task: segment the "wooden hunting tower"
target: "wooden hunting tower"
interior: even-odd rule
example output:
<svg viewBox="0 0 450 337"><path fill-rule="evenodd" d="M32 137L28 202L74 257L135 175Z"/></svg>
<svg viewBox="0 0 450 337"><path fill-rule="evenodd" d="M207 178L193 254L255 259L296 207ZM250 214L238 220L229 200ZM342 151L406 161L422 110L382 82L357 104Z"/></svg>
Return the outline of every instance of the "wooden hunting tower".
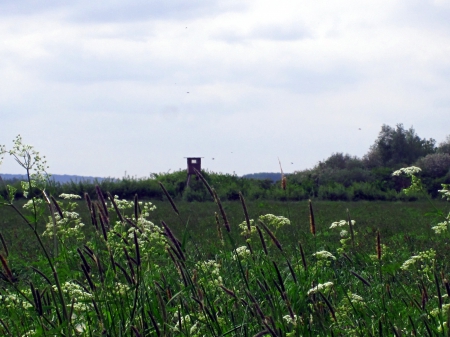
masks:
<svg viewBox="0 0 450 337"><path fill-rule="evenodd" d="M189 184L191 175L195 175L196 176L195 169L197 169L199 171L201 171L201 158L203 157L187 157L187 181L186 185L188 186ZM195 178L199 179L198 178L198 177Z"/></svg>

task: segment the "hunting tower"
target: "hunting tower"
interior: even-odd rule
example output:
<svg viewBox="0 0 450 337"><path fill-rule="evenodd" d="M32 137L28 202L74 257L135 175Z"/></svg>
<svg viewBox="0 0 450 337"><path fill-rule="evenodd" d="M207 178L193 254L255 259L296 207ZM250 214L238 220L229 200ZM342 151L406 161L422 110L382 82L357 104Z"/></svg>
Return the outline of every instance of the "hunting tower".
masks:
<svg viewBox="0 0 450 337"><path fill-rule="evenodd" d="M203 157L187 157L187 181L186 186L190 185L189 184L191 175L196 175L195 170L196 169L199 171L201 171L201 158ZM197 179L199 178L197 177L196 177Z"/></svg>

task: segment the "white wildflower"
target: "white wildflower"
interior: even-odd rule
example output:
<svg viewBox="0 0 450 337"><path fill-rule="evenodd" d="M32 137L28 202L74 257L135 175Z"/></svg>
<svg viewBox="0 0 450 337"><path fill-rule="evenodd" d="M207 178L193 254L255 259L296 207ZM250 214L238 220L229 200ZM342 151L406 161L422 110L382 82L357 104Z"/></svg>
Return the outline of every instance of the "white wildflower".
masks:
<svg viewBox="0 0 450 337"><path fill-rule="evenodd" d="M323 250L324 251L319 251L313 254L312 255L316 257L318 259L327 259L329 258L335 260L336 258L330 252Z"/></svg>
<svg viewBox="0 0 450 337"><path fill-rule="evenodd" d="M327 283L319 284L315 287L311 288L307 293L308 296L312 294L316 293L320 291L326 290L330 288L334 285L332 282L325 282Z"/></svg>
<svg viewBox="0 0 450 337"><path fill-rule="evenodd" d="M267 214L265 215L261 215L259 218L260 220L270 227L273 227L277 229L286 225L290 225L290 220L283 216L276 216L272 214Z"/></svg>
<svg viewBox="0 0 450 337"><path fill-rule="evenodd" d="M296 325L298 320L299 320L299 317L296 315L295 314L293 318L289 315L285 315L284 317L283 315L283 319L287 322L285 323L290 324Z"/></svg>
<svg viewBox="0 0 450 337"><path fill-rule="evenodd" d="M344 220L339 220L341 221L334 222L331 224L330 229L334 228L341 227L349 225L348 221ZM352 227L353 226L354 226L356 222L355 220L351 220Z"/></svg>
<svg viewBox="0 0 450 337"><path fill-rule="evenodd" d="M250 256L251 252L250 251L247 247L248 246L243 246L236 248L236 253L237 254L233 255L233 260L237 260L237 256L238 257L242 259L245 259Z"/></svg>
<svg viewBox="0 0 450 337"><path fill-rule="evenodd" d="M70 200L81 199L81 196L74 194L70 194L62 193L64 194L60 194L59 197L66 200Z"/></svg>
<svg viewBox="0 0 450 337"><path fill-rule="evenodd" d="M411 176L421 172L422 171L419 167L411 166L412 167L402 168L392 173L392 176L399 176L403 174L408 175L406 176Z"/></svg>
<svg viewBox="0 0 450 337"><path fill-rule="evenodd" d="M439 314L441 310L438 308L433 309L430 313L431 315L432 316L437 317ZM442 312L446 314L447 314L448 309L450 308L450 304L443 304L442 307Z"/></svg>
<svg viewBox="0 0 450 337"><path fill-rule="evenodd" d="M347 230L343 230L340 232L340 236L343 237L347 237L348 235L348 231Z"/></svg>
<svg viewBox="0 0 450 337"><path fill-rule="evenodd" d="M352 303L363 302L363 298L360 296L356 294L352 293L349 296Z"/></svg>
<svg viewBox="0 0 450 337"><path fill-rule="evenodd" d="M447 231L448 229L448 222L446 221L439 223L435 226L432 227L436 234L441 234Z"/></svg>

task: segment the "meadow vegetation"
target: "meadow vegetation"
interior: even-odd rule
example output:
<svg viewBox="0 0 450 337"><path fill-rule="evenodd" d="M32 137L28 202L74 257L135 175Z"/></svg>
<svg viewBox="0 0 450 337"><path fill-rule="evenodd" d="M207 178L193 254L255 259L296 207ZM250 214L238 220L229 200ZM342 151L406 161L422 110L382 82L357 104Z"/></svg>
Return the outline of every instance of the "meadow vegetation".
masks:
<svg viewBox="0 0 450 337"><path fill-rule="evenodd" d="M450 328L449 241L447 205L433 201L419 176L421 168L411 167L393 171L394 177L406 177L410 182L403 195L423 194L427 204L316 202L272 202L261 200L246 202L242 193L237 192L237 202L223 202L215 188L201 172L196 172L208 203L174 201L165 182L156 180L166 203L140 200L137 193L127 200L97 186L90 192L53 194L48 182L45 159L30 146L23 144L19 136L11 150L0 149L4 153L14 157L26 172L27 180L17 187L6 185L1 216L0 333L5 336L363 336L407 335L424 336L448 335ZM438 193L445 199L450 200L450 186L443 184ZM287 194L289 183L283 179L278 193ZM18 192L27 199L15 200Z"/></svg>

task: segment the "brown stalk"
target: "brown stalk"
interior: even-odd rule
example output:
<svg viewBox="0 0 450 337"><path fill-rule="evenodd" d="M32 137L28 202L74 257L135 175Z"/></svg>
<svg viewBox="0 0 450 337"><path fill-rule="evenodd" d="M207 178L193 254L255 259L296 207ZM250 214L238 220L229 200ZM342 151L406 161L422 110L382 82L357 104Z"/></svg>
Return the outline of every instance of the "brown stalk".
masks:
<svg viewBox="0 0 450 337"><path fill-rule="evenodd" d="M283 251L281 244L279 241L275 236L273 232L260 220L259 221L263 228L267 233L273 242L277 247L280 251Z"/></svg>
<svg viewBox="0 0 450 337"><path fill-rule="evenodd" d="M305 270L307 270L307 264L303 248L301 243L299 241L299 247L301 255L302 260L302 264L303 264Z"/></svg>
<svg viewBox="0 0 450 337"><path fill-rule="evenodd" d="M268 255L268 253L265 241L262 233L258 225L256 225L256 228L261 241L262 245L265 255Z"/></svg>
<svg viewBox="0 0 450 337"><path fill-rule="evenodd" d="M92 204L92 202L88 194L89 193L84 193L84 197L88 207L90 214L91 218L91 222L96 228L98 231L98 226L97 222L95 209Z"/></svg>
<svg viewBox="0 0 450 337"><path fill-rule="evenodd" d="M230 232L230 227L226 214L219 197L216 192L215 189L212 189L213 194L216 202L218 206L224 222L225 227L228 232Z"/></svg>
<svg viewBox="0 0 450 337"><path fill-rule="evenodd" d="M61 219L64 219L64 216L62 211L58 203L55 198L51 195L50 198L56 208L59 215Z"/></svg>
<svg viewBox="0 0 450 337"><path fill-rule="evenodd" d="M152 324L155 330L157 336L161 336L160 329L159 331L158 325L155 319L151 313L152 312L148 311L147 312L152 322Z"/></svg>
<svg viewBox="0 0 450 337"><path fill-rule="evenodd" d="M316 227L315 222L313 209L311 200L309 200L309 212L310 226L310 230L311 234L316 235Z"/></svg>
<svg viewBox="0 0 450 337"><path fill-rule="evenodd" d="M203 176L200 171L199 171L195 168L194 167L194 171L199 179L200 179L207 189L210 195L212 196L213 200L215 200L215 196L212 189L206 180Z"/></svg>
<svg viewBox="0 0 450 337"><path fill-rule="evenodd" d="M101 207L98 203L94 204L96 205L99 212L99 218L102 232L104 240L107 241L108 239L107 234L107 230L105 222L106 222L106 219L102 211Z"/></svg>
<svg viewBox="0 0 450 337"><path fill-rule="evenodd" d="M179 240L177 239L176 238L170 229L163 220L161 223L162 224L167 235L174 245L177 250L178 253L183 261L185 261L185 258L183 253L181 247Z"/></svg>
<svg viewBox="0 0 450 337"><path fill-rule="evenodd" d="M14 278L14 277L8 265L7 261L3 255L1 253L0 255L0 261L2 265L5 272L5 274L7 278L10 282L13 282Z"/></svg>
<svg viewBox="0 0 450 337"><path fill-rule="evenodd" d="M104 212L104 214L107 220L108 225L109 223L109 216L107 206L105 201L104 196L99 186L97 184L96 187L95 187L97 195L101 205Z"/></svg>
<svg viewBox="0 0 450 337"><path fill-rule="evenodd" d="M114 208L119 219L123 224L124 220L124 219L115 201L113 196L112 196L110 192L107 192L108 199L110 200Z"/></svg>
<svg viewBox="0 0 450 337"><path fill-rule="evenodd" d="M136 231L134 231L134 236L135 250L136 256L137 266L140 266L141 264L141 258L140 253L139 244L137 236Z"/></svg>
<svg viewBox="0 0 450 337"><path fill-rule="evenodd" d="M247 224L248 233L251 233L251 225L247 209L245 201L243 194L239 191L239 197L243 208L244 214L245 219Z"/></svg>
<svg viewBox="0 0 450 337"><path fill-rule="evenodd" d="M5 254L6 259L9 255L9 253L7 245L5 240L1 232L0 233L0 238Z"/></svg>
<svg viewBox="0 0 450 337"><path fill-rule="evenodd" d="M234 298L237 298L236 294L231 290L227 288L222 285L219 285L219 286L225 293Z"/></svg>
<svg viewBox="0 0 450 337"><path fill-rule="evenodd" d="M284 190L286 190L287 185L287 181L283 171L282 168L281 163L279 158L278 158L281 174L281 188Z"/></svg>
<svg viewBox="0 0 450 337"><path fill-rule="evenodd" d="M335 311L334 309L329 301L323 293L319 292L319 293L325 302L330 311L333 318L336 323L337 320L335 315Z"/></svg>
<svg viewBox="0 0 450 337"><path fill-rule="evenodd" d="M371 285L368 281L358 274L356 272L350 271L352 274L365 284L365 285L370 287Z"/></svg>
<svg viewBox="0 0 450 337"><path fill-rule="evenodd" d="M159 180L158 182L159 184L164 193L168 199L172 207L172 208L177 215L179 215L179 212L172 198L164 186Z"/></svg>
<svg viewBox="0 0 450 337"><path fill-rule="evenodd" d="M140 216L141 211L139 205L138 199L138 195L136 194L135 193L134 200L134 211L135 219L136 223L137 223Z"/></svg>

